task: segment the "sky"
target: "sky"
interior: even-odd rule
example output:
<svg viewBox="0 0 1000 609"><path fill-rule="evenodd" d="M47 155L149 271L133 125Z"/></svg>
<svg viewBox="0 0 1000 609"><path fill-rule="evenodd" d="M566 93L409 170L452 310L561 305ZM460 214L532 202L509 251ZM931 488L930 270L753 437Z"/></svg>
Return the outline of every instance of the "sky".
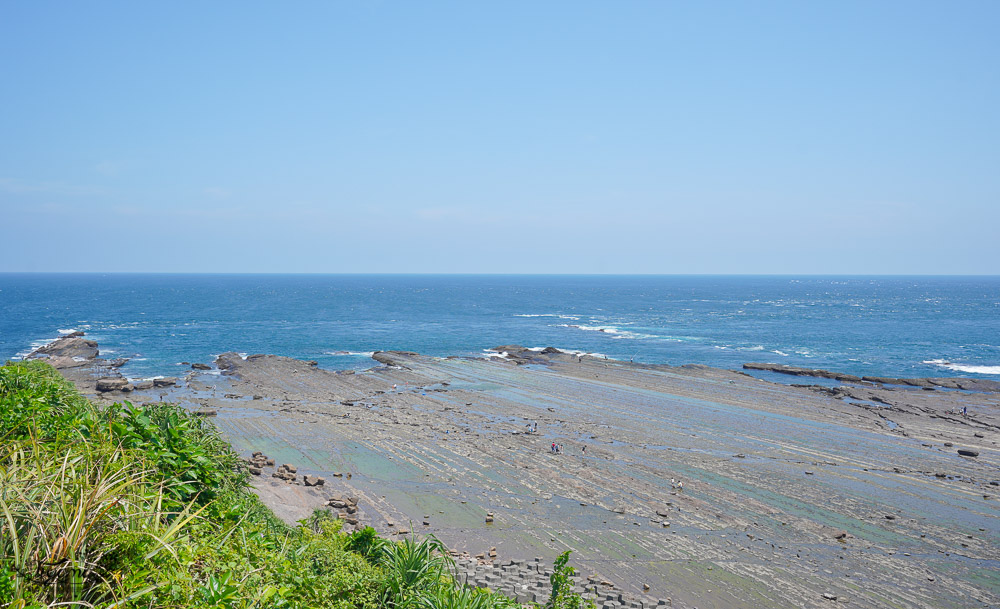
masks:
<svg viewBox="0 0 1000 609"><path fill-rule="evenodd" d="M598 273L851 274L1000 274L1000 2L839 1L835 2L534 2L61 2L0 0L0 272Z"/></svg>

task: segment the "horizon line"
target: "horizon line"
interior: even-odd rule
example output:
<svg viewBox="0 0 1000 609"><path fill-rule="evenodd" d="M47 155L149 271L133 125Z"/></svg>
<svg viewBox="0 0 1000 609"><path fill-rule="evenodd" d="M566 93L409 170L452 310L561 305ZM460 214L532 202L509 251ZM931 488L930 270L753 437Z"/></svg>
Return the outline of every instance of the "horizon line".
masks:
<svg viewBox="0 0 1000 609"><path fill-rule="evenodd" d="M730 273L725 272L711 273L617 273L611 272L577 273L572 272L560 273L479 272L301 272L289 271L267 272L245 271L4 271L0 270L0 275L166 275L236 276L419 276L448 276L463 277L486 276L527 277L717 277L910 277L969 277L1000 278L1000 274L964 273L949 274L943 273L853 273L847 272L825 273Z"/></svg>

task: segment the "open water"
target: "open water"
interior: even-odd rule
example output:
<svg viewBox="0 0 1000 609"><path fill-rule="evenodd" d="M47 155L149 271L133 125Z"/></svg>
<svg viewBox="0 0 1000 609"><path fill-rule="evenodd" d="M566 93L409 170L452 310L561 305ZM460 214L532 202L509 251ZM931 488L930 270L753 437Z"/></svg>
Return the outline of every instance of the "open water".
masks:
<svg viewBox="0 0 1000 609"><path fill-rule="evenodd" d="M209 362L221 352L271 353L318 361L323 368L370 368L374 350L408 350L434 355L488 356L487 349L500 345L552 346L626 360L677 365L692 363L735 368L749 361L765 361L881 376L975 376L1000 379L1000 277L591 276L40 274L0 274L0 359L15 359L68 331L83 330L100 344L104 358L131 358L121 371L132 378L180 374L180 362Z"/></svg>

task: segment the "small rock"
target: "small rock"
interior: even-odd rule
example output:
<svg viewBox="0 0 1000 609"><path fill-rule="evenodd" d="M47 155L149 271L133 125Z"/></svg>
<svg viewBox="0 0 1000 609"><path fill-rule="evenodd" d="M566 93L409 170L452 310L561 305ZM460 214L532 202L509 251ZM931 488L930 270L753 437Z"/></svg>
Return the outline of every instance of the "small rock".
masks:
<svg viewBox="0 0 1000 609"><path fill-rule="evenodd" d="M211 366L201 363L193 363L192 365L191 363L191 368L195 370L211 370Z"/></svg>
<svg viewBox="0 0 1000 609"><path fill-rule="evenodd" d="M823 592L822 597L827 600L835 601L837 600L837 596L833 594L829 593L824 593Z"/></svg>
<svg viewBox="0 0 1000 609"><path fill-rule="evenodd" d="M957 449L957 453L962 456L973 457L979 457L979 452L974 450L968 449Z"/></svg>
<svg viewBox="0 0 1000 609"><path fill-rule="evenodd" d="M885 519L889 520L893 520L897 519L897 516L892 514L886 514L885 517Z"/></svg>
<svg viewBox="0 0 1000 609"><path fill-rule="evenodd" d="M325 484L325 479L318 476L314 476L308 475L303 477L304 486L321 486Z"/></svg>

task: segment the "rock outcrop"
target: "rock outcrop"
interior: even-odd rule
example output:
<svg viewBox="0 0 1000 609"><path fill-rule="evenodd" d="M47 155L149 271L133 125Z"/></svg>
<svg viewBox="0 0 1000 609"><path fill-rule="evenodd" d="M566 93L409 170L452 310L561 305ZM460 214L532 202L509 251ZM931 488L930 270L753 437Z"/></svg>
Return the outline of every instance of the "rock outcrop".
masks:
<svg viewBox="0 0 1000 609"><path fill-rule="evenodd" d="M743 369L773 372L790 375L823 378L852 383L865 383L899 385L931 389L937 387L990 393L995 392L1000 392L1000 382L991 380L954 377L902 378L875 376L858 376L819 369L815 369L771 363L751 363L743 363Z"/></svg>
<svg viewBox="0 0 1000 609"><path fill-rule="evenodd" d="M60 338L49 344L39 348L28 355L28 359L43 359L58 369L78 367L88 365L96 361L99 354L98 343L94 341L82 338L82 333L78 335L74 334Z"/></svg>

